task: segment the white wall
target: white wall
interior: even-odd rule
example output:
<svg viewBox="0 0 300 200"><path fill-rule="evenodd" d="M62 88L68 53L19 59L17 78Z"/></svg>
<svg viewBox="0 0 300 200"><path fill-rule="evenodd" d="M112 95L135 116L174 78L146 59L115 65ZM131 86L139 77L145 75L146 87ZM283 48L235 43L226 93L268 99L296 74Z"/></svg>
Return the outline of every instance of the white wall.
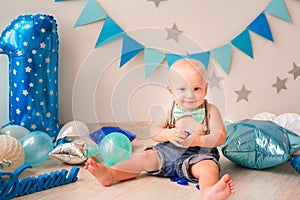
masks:
<svg viewBox="0 0 300 200"><path fill-rule="evenodd" d="M68 0L56 3L52 0L1 0L0 13L0 28L1 32L17 15L42 13L53 15L58 23L59 41L59 116L62 123L75 119L88 123L120 121L146 121L151 120L151 115L158 110L161 105L169 102L169 96L165 89L167 68L164 62L148 80L144 79L143 57L141 53L120 69L119 63L122 40L118 39L101 47L94 49L103 21L76 28L73 27L87 1L83 0ZM244 30L262 11L271 0L212 0L208 1L200 0L174 0L162 1L157 9L153 3L146 0L97 0L106 13L131 36L145 46L165 50L179 54L192 53L210 50L227 43ZM273 43L255 34L251 34L254 56L253 60L238 50L234 48L230 74L225 74L218 65L211 59L209 70L209 75L214 71L223 79L220 83L220 88L211 88L209 99L219 105L225 120L236 120L253 117L257 113L265 111L274 113L277 115L288 112L295 112L300 113L299 99L300 77L294 80L292 75L287 72L293 69L293 62L300 66L300 2L296 0L284 0L292 19L292 24L267 14L275 42ZM179 43L169 40L165 40L167 34L164 28L170 28L174 22L183 33L179 38ZM252 92L248 97L248 101L236 102L237 96L234 91L240 90L243 84ZM286 85L288 90L282 90L278 95L273 85L277 76L281 78L288 78ZM7 60L0 58L0 68L7 64ZM6 75L0 74L1 79Z"/></svg>

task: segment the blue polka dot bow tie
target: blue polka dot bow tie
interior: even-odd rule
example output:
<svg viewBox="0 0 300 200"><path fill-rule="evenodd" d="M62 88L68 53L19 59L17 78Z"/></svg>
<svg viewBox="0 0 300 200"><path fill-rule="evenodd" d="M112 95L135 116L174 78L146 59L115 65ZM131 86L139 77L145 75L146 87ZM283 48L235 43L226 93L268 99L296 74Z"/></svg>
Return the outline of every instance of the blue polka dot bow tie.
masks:
<svg viewBox="0 0 300 200"><path fill-rule="evenodd" d="M202 123L205 117L205 110L204 108L200 108L192 110L186 110L180 107L175 105L173 113L173 115L175 119L176 120L177 120L185 116L192 116L197 122Z"/></svg>

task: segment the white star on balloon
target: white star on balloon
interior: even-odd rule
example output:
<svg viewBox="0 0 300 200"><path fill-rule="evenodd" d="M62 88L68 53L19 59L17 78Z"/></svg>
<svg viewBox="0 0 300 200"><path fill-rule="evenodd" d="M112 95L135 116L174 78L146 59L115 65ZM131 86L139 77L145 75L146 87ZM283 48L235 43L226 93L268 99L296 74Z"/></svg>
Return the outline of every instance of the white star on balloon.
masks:
<svg viewBox="0 0 300 200"><path fill-rule="evenodd" d="M160 2L161 1L165 1L167 0L146 0L149 1L153 1L156 7L158 7Z"/></svg>
<svg viewBox="0 0 300 200"><path fill-rule="evenodd" d="M18 114L18 116L21 112L21 110L20 109L16 109L16 114Z"/></svg>
<svg viewBox="0 0 300 200"><path fill-rule="evenodd" d="M278 76L276 81L272 86L276 88L277 89L277 93L278 93L283 89L287 89L286 85L287 79L288 78L282 79L281 80Z"/></svg>
<svg viewBox="0 0 300 200"><path fill-rule="evenodd" d="M29 83L29 87L31 88L35 86L34 85L31 81L31 83Z"/></svg>
<svg viewBox="0 0 300 200"><path fill-rule="evenodd" d="M28 46L28 42L24 41L23 44L23 46Z"/></svg>
<svg viewBox="0 0 300 200"><path fill-rule="evenodd" d="M28 65L25 69L26 72L29 73L30 73L31 69Z"/></svg>
<svg viewBox="0 0 300 200"><path fill-rule="evenodd" d="M31 127L31 129L35 130L37 128L36 124L32 124Z"/></svg>
<svg viewBox="0 0 300 200"><path fill-rule="evenodd" d="M50 63L50 59L51 60L48 56L45 60L46 63Z"/></svg>
<svg viewBox="0 0 300 200"><path fill-rule="evenodd" d="M45 33L45 29L43 27L41 30L42 33Z"/></svg>
<svg viewBox="0 0 300 200"><path fill-rule="evenodd" d="M23 90L22 94L25 96L29 95L28 94L28 91L27 90Z"/></svg>
<svg viewBox="0 0 300 200"><path fill-rule="evenodd" d="M237 100L235 101L238 102L242 100L248 101L248 96L252 91L246 89L244 85L243 85L241 89L242 90L236 91L235 92L238 96Z"/></svg>
<svg viewBox="0 0 300 200"><path fill-rule="evenodd" d="M173 28L165 28L165 29L168 33L167 38L166 36L166 40L172 39L178 43L178 36L184 31L182 31L177 28L176 23L174 23L172 27Z"/></svg>
<svg viewBox="0 0 300 200"><path fill-rule="evenodd" d="M40 48L45 48L46 46L46 44L45 43L41 43L40 46Z"/></svg>
<svg viewBox="0 0 300 200"><path fill-rule="evenodd" d="M20 50L18 50L17 53L18 56L21 56L22 55L22 51Z"/></svg>
<svg viewBox="0 0 300 200"><path fill-rule="evenodd" d="M31 25L27 24L23 26L25 27L24 28L28 30L30 27L30 26Z"/></svg>
<svg viewBox="0 0 300 200"><path fill-rule="evenodd" d="M27 62L30 63L32 63L32 58L28 58Z"/></svg>
<svg viewBox="0 0 300 200"><path fill-rule="evenodd" d="M293 65L293 69L287 73L293 74L294 78L295 81L299 75L300 77L300 66L297 66L294 62Z"/></svg>
<svg viewBox="0 0 300 200"><path fill-rule="evenodd" d="M50 118L51 117L51 113L49 112L47 112L46 115L47 118Z"/></svg>

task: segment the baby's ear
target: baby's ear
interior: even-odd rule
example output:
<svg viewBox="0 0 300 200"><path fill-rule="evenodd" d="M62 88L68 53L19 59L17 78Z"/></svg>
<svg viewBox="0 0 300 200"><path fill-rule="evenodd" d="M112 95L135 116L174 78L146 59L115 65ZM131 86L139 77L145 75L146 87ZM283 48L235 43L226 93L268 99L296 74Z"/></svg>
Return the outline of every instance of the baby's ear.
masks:
<svg viewBox="0 0 300 200"><path fill-rule="evenodd" d="M175 97L173 96L175 96L171 87L169 86L167 86L167 89L169 93L174 100Z"/></svg>

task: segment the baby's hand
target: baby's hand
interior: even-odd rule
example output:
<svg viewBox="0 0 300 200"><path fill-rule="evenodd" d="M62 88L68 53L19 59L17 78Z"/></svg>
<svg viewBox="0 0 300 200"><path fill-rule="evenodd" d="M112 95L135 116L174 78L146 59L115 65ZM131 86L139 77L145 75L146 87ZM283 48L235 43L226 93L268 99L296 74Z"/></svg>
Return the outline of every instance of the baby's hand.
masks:
<svg viewBox="0 0 300 200"><path fill-rule="evenodd" d="M190 147L194 139L195 135L191 130L184 130L186 131L182 131L186 134L186 139L181 143L182 147L186 148Z"/></svg>
<svg viewBox="0 0 300 200"><path fill-rule="evenodd" d="M175 145L179 147L183 147L183 143L184 143L187 137L187 133L185 132L174 128L174 131L172 135L170 136L169 141Z"/></svg>

